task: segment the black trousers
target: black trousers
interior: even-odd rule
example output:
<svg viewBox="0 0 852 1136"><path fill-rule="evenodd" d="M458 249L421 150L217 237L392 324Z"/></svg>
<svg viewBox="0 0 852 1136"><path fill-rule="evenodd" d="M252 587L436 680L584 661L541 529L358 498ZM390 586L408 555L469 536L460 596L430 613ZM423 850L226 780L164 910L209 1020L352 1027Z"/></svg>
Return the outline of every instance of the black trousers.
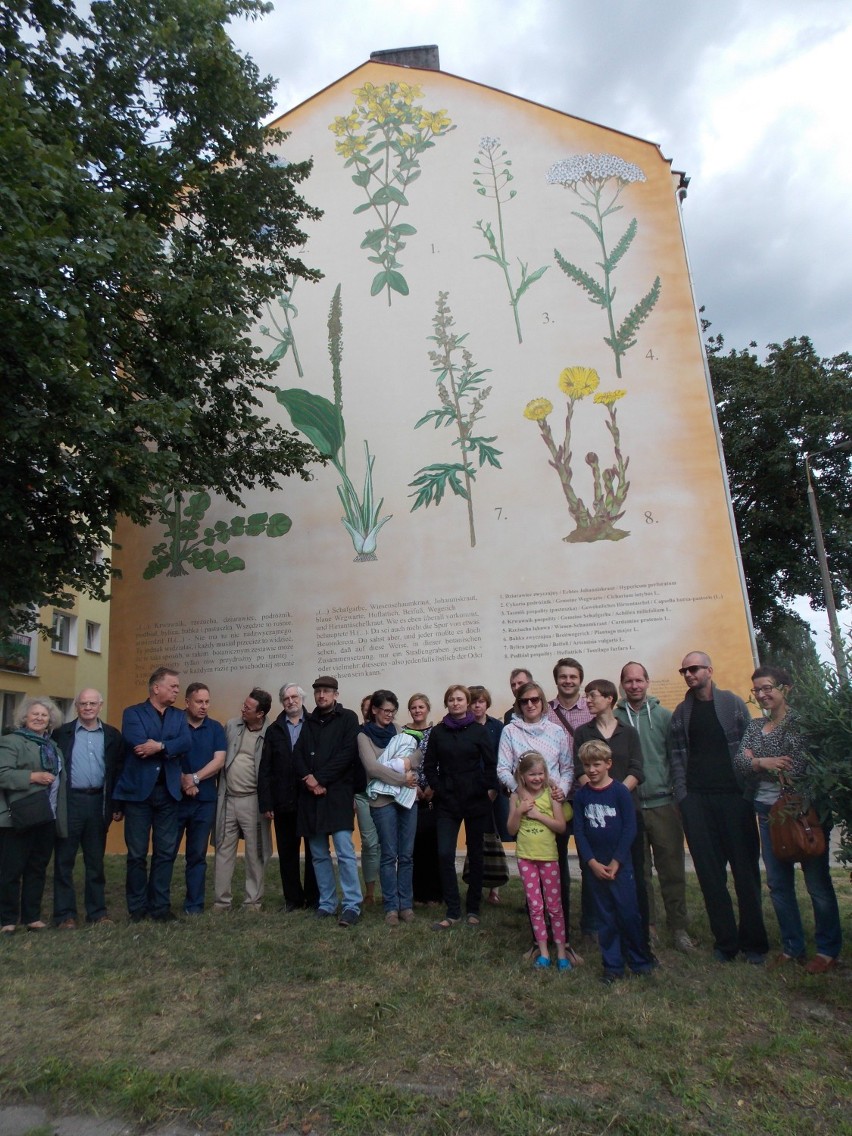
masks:
<svg viewBox="0 0 852 1136"><path fill-rule="evenodd" d="M768 941L762 914L759 837L753 806L738 793L704 794L690 793L679 803L686 837L702 893L716 949L732 959L740 951L763 956L768 950ZM735 918L732 899L727 886L727 866L733 876L739 919Z"/></svg>
<svg viewBox="0 0 852 1136"><path fill-rule="evenodd" d="M47 868L53 851L56 827L53 820L21 831L10 828L0 829L0 925L14 925L20 922L26 924L39 922Z"/></svg>
<svg viewBox="0 0 852 1136"><path fill-rule="evenodd" d="M279 867L285 904L300 907L316 907L320 899L308 840L304 839L305 861L303 884L301 875L300 846L303 838L299 833L297 822L297 812L275 810L274 815L274 825L279 861Z"/></svg>

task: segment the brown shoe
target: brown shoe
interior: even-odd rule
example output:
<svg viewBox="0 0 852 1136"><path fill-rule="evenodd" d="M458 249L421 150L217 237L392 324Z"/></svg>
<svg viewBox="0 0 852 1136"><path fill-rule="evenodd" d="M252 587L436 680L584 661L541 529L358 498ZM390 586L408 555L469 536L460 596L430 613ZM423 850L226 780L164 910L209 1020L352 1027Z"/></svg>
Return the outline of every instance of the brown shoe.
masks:
<svg viewBox="0 0 852 1136"><path fill-rule="evenodd" d="M103 916L93 921L93 925L114 925L114 921L107 916Z"/></svg>
<svg viewBox="0 0 852 1136"><path fill-rule="evenodd" d="M838 967L839 963L838 958L832 958L818 954L805 965L805 972L813 975L824 974Z"/></svg>
<svg viewBox="0 0 852 1136"><path fill-rule="evenodd" d="M391 911L385 914L385 923L389 926L398 926L400 921L398 911Z"/></svg>
<svg viewBox="0 0 852 1136"><path fill-rule="evenodd" d="M777 955L766 964L766 970L772 970L782 968L791 963L804 967L805 961L804 956L794 957L782 952Z"/></svg>
<svg viewBox="0 0 852 1136"><path fill-rule="evenodd" d="M68 917L57 925L57 930L76 930L78 925L76 920L72 917Z"/></svg>
<svg viewBox="0 0 852 1136"><path fill-rule="evenodd" d="M404 909L399 912L399 918L404 924L412 923L415 919L415 914L413 910L409 908L410 909Z"/></svg>

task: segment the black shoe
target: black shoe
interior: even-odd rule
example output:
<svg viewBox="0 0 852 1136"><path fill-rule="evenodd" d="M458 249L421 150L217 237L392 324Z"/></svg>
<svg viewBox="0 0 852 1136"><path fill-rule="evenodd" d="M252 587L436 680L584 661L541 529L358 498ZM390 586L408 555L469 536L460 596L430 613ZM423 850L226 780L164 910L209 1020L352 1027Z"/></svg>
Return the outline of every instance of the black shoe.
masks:
<svg viewBox="0 0 852 1136"><path fill-rule="evenodd" d="M328 911L318 908L315 912L315 916L317 919L321 919L336 918L336 912L332 911Z"/></svg>
<svg viewBox="0 0 852 1136"><path fill-rule="evenodd" d="M349 928L358 923L360 916L358 912L353 909L344 909L338 921L338 926L345 928Z"/></svg>
<svg viewBox="0 0 852 1136"><path fill-rule="evenodd" d="M293 903L285 902L282 907L282 913L288 914L301 909L301 905Z"/></svg>
<svg viewBox="0 0 852 1136"><path fill-rule="evenodd" d="M148 915L147 911L136 911L130 913L129 918L132 923L137 924L142 922L148 919Z"/></svg>
<svg viewBox="0 0 852 1136"><path fill-rule="evenodd" d="M151 914L150 917L153 921L166 922L177 921L177 916L169 908L163 911Z"/></svg>

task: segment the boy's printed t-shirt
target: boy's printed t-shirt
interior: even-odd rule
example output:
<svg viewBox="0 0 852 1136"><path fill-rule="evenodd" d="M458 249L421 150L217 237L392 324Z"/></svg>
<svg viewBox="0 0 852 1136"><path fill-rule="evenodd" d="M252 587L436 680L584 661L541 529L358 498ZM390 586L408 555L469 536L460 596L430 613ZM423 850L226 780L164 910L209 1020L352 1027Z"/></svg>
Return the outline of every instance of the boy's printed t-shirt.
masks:
<svg viewBox="0 0 852 1136"><path fill-rule="evenodd" d="M607 864L614 859L621 865L630 864L630 849L636 834L636 816L631 794L621 782L613 780L605 788L597 789L587 784L577 790L574 801L575 817L575 841L581 857L587 861L593 859L602 864Z"/></svg>

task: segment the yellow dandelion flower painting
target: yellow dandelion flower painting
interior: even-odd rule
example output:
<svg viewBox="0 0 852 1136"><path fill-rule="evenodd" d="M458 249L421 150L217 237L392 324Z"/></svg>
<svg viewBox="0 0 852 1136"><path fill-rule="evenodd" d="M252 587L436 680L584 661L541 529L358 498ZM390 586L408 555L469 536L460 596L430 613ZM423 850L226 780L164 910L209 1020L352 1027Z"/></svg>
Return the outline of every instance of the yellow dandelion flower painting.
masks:
<svg viewBox="0 0 852 1136"><path fill-rule="evenodd" d="M594 392L599 385L600 380L596 369L580 366L566 368L560 373L558 385L564 394L573 399L581 399Z"/></svg>
<svg viewBox="0 0 852 1136"><path fill-rule="evenodd" d="M553 410L553 405L547 398L537 398L530 401L527 405L524 411L524 417L532 421L541 421L547 418Z"/></svg>

